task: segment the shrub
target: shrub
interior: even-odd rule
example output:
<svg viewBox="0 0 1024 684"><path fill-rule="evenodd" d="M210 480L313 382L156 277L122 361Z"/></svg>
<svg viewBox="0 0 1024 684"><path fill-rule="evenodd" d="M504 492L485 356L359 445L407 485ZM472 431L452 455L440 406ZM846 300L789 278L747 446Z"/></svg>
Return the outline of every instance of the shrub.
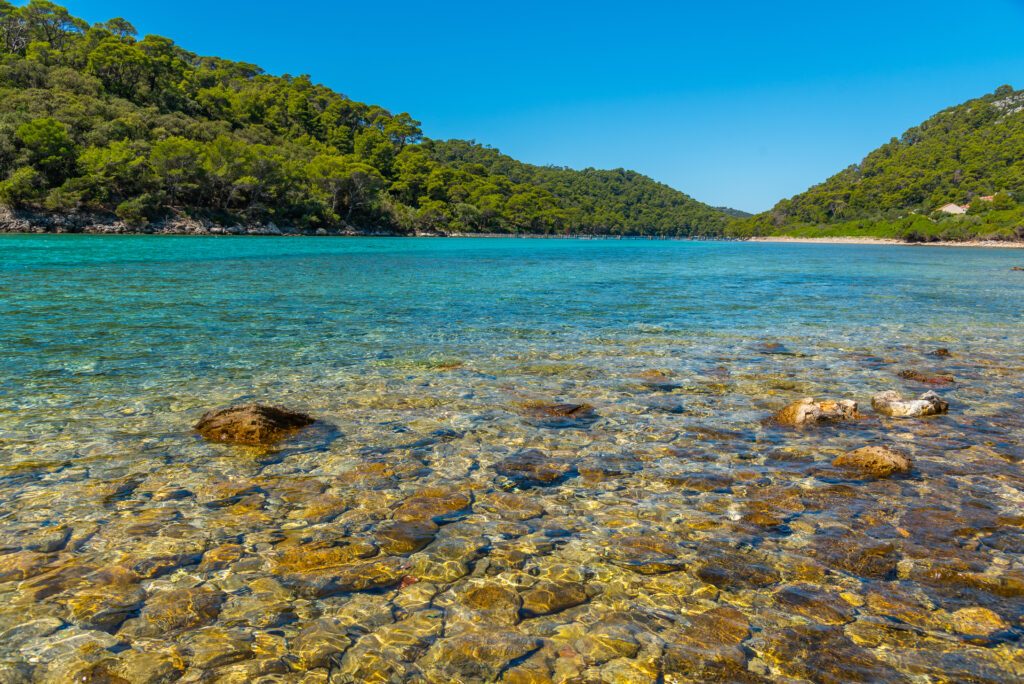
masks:
<svg viewBox="0 0 1024 684"><path fill-rule="evenodd" d="M116 216L128 226L137 228L147 226L155 214L155 208L153 200L149 195L141 195L141 196L129 199L121 203L116 207L115 212Z"/></svg>
<svg viewBox="0 0 1024 684"><path fill-rule="evenodd" d="M15 170L8 179L0 183L0 203L15 208L22 208L35 202L41 195L45 184L42 175L32 167L22 167Z"/></svg>

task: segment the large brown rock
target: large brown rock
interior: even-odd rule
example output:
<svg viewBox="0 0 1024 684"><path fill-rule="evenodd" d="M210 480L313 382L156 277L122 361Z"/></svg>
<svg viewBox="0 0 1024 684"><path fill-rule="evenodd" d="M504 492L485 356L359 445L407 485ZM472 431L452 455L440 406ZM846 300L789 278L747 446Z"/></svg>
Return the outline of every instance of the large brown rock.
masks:
<svg viewBox="0 0 1024 684"><path fill-rule="evenodd" d="M292 432L313 423L314 419L308 415L273 406L257 404L247 404L209 411L193 427L206 439L212 441L254 446L264 446L273 444Z"/></svg>
<svg viewBox="0 0 1024 684"><path fill-rule="evenodd" d="M941 414L948 412L948 403L934 392L929 391L922 395L918 399L906 400L896 391L890 390L876 394L872 398L872 407L880 413L894 418L917 417Z"/></svg>
<svg viewBox="0 0 1024 684"><path fill-rule="evenodd" d="M888 477L894 474L906 474L913 468L913 462L911 458L893 449L883 446L867 446L839 456L833 461L832 465L857 470L876 477Z"/></svg>
<svg viewBox="0 0 1024 684"><path fill-rule="evenodd" d="M851 400L831 400L817 401L812 398L804 398L785 407L774 416L774 420L777 424L793 427L800 427L821 422L835 422L853 420L858 417L857 403Z"/></svg>

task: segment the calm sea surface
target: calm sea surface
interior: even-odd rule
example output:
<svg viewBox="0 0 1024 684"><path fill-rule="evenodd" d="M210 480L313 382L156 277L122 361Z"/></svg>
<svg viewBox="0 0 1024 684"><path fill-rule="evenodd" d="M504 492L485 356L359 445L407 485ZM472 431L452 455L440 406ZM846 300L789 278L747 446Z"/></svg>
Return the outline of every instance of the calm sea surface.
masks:
<svg viewBox="0 0 1024 684"><path fill-rule="evenodd" d="M0 681L85 681L450 682L1021 681L1024 628L1024 275L1019 251L871 246L637 241L0 236ZM278 404L315 415L318 423L269 451L205 443L190 428L207 409L250 401ZM805 396L858 400L864 418L855 422L793 431L766 421L777 409ZM876 480L831 467L835 456L868 444L890 444L915 459L910 476ZM872 412L870 395L890 388L912 397L934 388L951 404L946 416L895 421ZM538 402L584 402L595 409L591 420L548 420L537 415ZM899 377L904 369L956 379L935 387Z"/></svg>

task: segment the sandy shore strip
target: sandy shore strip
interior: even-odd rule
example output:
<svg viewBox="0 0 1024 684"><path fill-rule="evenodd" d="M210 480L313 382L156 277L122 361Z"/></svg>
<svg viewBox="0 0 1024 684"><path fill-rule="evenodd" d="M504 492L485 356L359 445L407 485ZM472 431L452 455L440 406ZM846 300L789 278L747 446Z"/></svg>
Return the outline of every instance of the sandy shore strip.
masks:
<svg viewBox="0 0 1024 684"><path fill-rule="evenodd" d="M914 247L960 247L983 248L1002 248L1019 249L1024 248L1024 241L1017 242L986 240L958 241L910 242L888 238L860 237L804 237L782 236L749 237L749 242L807 243L812 244L848 244L871 245L894 245Z"/></svg>

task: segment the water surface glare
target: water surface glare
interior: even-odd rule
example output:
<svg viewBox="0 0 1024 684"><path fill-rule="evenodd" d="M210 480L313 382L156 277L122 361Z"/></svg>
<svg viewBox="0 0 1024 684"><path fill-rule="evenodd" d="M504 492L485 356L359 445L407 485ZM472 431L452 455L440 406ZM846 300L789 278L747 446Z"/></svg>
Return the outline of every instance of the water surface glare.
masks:
<svg viewBox="0 0 1024 684"><path fill-rule="evenodd" d="M198 237L0 235L0 681L191 682L948 682L1009 682L1024 679L1024 383L1024 273L1015 250L657 241ZM206 443L190 427L208 409L253 400L311 413L318 422L269 450ZM765 420L783 406L807 396L859 401L861 420L796 430ZM836 456L869 444L893 445L915 461L907 476L878 479L830 465ZM913 397L933 388L951 404L948 415L897 421L872 411L871 395L891 388ZM537 409L541 402L589 404L594 415L552 418ZM935 386L899 376L906 370L955 379Z"/></svg>

